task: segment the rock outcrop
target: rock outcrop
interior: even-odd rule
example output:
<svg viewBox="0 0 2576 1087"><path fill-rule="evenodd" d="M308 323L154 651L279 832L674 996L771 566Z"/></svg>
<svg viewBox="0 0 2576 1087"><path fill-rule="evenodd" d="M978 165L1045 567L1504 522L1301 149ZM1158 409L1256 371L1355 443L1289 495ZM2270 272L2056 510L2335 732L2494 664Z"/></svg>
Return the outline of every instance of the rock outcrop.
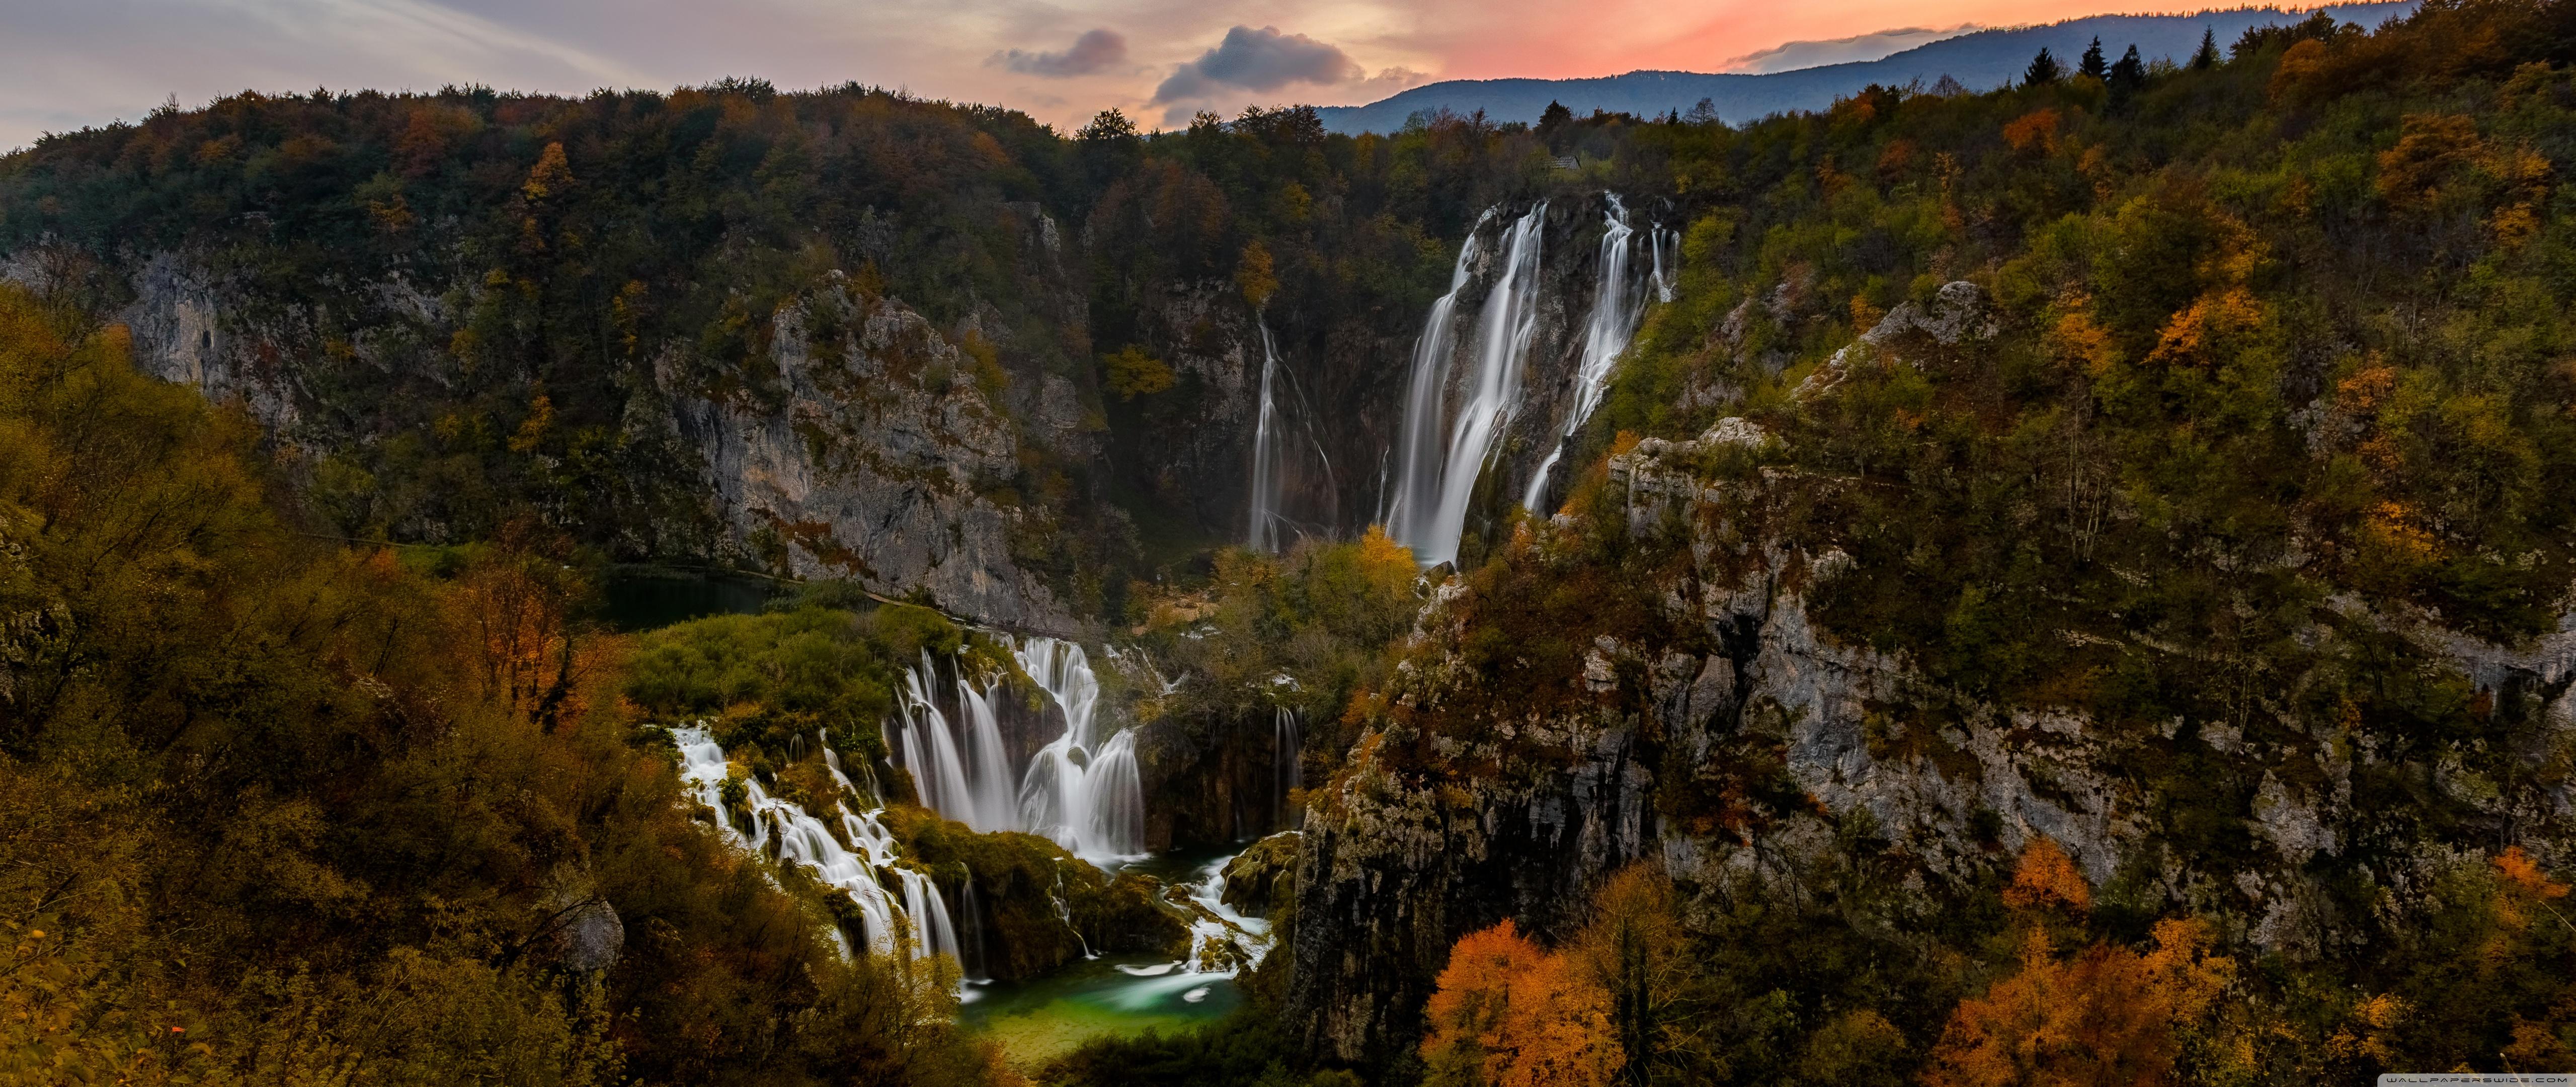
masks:
<svg viewBox="0 0 2576 1087"><path fill-rule="evenodd" d="M770 337L774 387L709 401L674 387L677 431L705 456L706 488L733 535L753 556L801 577L851 577L886 594L923 591L948 611L1011 628L1051 634L1075 634L1079 627L1047 587L1015 566L1011 538L1021 514L988 496L1016 471L1017 439L1010 421L978 386L974 360L903 302L852 292L839 277L778 314Z"/></svg>
<svg viewBox="0 0 2576 1087"><path fill-rule="evenodd" d="M2553 858L2576 833L2566 767L2576 753L2576 615L2527 648L2499 648L2417 617L2390 617L2340 605L2360 628L2404 637L2426 667L2466 677L2498 713L2527 718L2515 764L2537 769L2508 783L2480 771L2470 746L2422 752L2374 772L2420 778L2441 813L2400 815L2355 802L2356 764L2395 758L2396 740L2348 724L2320 731L2283 716L2255 743L2242 722L2177 719L2160 727L2109 728L2065 708L1990 704L1931 682L1905 659L1838 640L1820 627L1811 599L1854 563L1838 549L1811 553L1732 519L1801 490L1843 485L1780 468L1712 477L1710 460L1777 440L1747 420L1726 419L1692 442L1647 441L1611 462L1610 486L1624 493L1631 529L1687 525L1688 571L1659 588L1669 644L1595 634L1576 681L1600 701L1485 723L1500 742L1431 737L1437 757L1399 771L1376 752L1415 739L1399 715L1365 734L1340 777L1312 794L1297 864L1291 1019L1310 1045L1344 1060L1382 1059L1420 1036L1419 1008L1454 939L1507 917L1548 939L1567 934L1603 877L1631 859L1655 860L1692 901L1780 886L1833 849L1837 834L1862 833L1905 869L1908 894L1974 887L2038 838L2060 845L2096 887L2124 880L2127 895L2156 907L2217 919L2232 937L2294 958L2367 938L2399 899L2360 912L2322 887L2312 861L2333 859L2341 876L2401 897L2461 851L2488 847L2497 832ZM1453 664L1460 639L1444 615L1469 603L1467 583L1452 579L1425 615L1393 702L1427 704L1477 680ZM2251 850L2188 853L2176 843L2167 800L2130 768L2202 756L2224 770L2201 782L2193 818L2233 825ZM1702 809L1700 797L1769 780L1795 792L1785 810L1756 820ZM2202 651L2134 636L2131 652L2180 656ZM1906 319L1933 341L1946 325L1938 312Z"/></svg>

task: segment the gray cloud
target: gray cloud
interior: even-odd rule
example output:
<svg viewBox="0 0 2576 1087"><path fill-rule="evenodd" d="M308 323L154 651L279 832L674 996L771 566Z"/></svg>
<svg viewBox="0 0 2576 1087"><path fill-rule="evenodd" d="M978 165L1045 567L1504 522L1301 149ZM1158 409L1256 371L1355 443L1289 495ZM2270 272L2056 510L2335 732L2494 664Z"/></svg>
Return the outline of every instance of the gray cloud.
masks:
<svg viewBox="0 0 2576 1087"><path fill-rule="evenodd" d="M1296 82L1328 86L1363 79L1365 72L1338 47L1300 34L1283 34L1274 27L1253 28L1237 25L1229 29L1221 43L1192 61L1181 64L1157 88L1153 101L1159 104L1207 97L1229 87L1269 93Z"/></svg>
<svg viewBox="0 0 2576 1087"><path fill-rule="evenodd" d="M1018 50L997 53L986 63L1001 65L1015 72L1051 78L1066 78L1094 74L1124 68L1127 58L1127 42L1120 33L1104 28L1086 31L1064 52L1034 52Z"/></svg>

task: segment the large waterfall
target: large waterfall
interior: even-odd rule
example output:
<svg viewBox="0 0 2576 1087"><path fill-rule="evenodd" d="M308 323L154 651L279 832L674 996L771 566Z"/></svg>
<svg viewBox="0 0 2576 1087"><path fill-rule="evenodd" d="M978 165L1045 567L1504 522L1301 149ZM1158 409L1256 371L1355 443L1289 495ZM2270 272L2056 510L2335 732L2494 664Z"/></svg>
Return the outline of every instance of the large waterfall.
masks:
<svg viewBox="0 0 2576 1087"><path fill-rule="evenodd" d="M1426 511L1436 499L1444 449L1441 423L1453 342L1453 320L1458 297L1470 278L1481 245L1478 232L1497 212L1490 208L1478 217L1461 246L1448 291L1434 302L1414 350L1402 430L1398 440L1396 485L1391 505L1382 517L1392 538L1409 544L1427 534Z"/></svg>
<svg viewBox="0 0 2576 1087"><path fill-rule="evenodd" d="M730 843L768 857L774 837L776 859L804 867L821 882L845 893L858 908L865 943L877 954L901 952L912 958L959 954L959 944L942 894L927 873L899 864L894 838L878 819L881 811L841 771L837 755L825 745L824 754L841 793L837 837L831 825L794 803L769 796L755 776L743 779L747 826L738 830L728 821L723 793L730 772L722 749L703 728L685 727L671 730L682 761L682 780L695 788L698 800L712 811L719 833ZM853 814L852 808L863 798L872 804L864 814Z"/></svg>
<svg viewBox="0 0 2576 1087"><path fill-rule="evenodd" d="M1543 200L1504 232L1502 270L1480 313L1465 400L1450 427L1445 446L1417 445L1410 440L1420 427L1436 429L1447 381L1445 364L1425 367L1419 357L1448 324L1441 308L1453 303L1455 292L1435 308L1436 327L1427 329L1417 350L1416 387L1408 396L1402 490L1390 532L1426 566L1454 561L1475 487L1520 399L1520 370L1536 326L1540 259L1546 204Z"/></svg>
<svg viewBox="0 0 2576 1087"><path fill-rule="evenodd" d="M1532 475L1521 503L1524 508L1541 514L1553 468L1574 436L1601 400L1614 364L1632 340L1645 304L1644 293L1629 272L1631 244L1636 232L1629 223L1629 213L1616 194L1606 194L1605 231L1600 242L1598 272L1590 316L1587 321L1572 392L1574 397L1559 439ZM1653 286L1661 290L1661 238L1650 236L1649 247L1654 254Z"/></svg>
<svg viewBox="0 0 2576 1087"><path fill-rule="evenodd" d="M924 805L979 831L1019 831L1044 835L1096 865L1145 853L1142 791L1131 729L1107 730L1096 714L1100 686L1081 645L1048 637L1006 639L1022 669L1047 693L1065 716L1066 730L1035 753L1025 771L1014 776L1004 750L990 688L978 690L962 675L955 683L963 721L952 721L928 696L938 672L928 656L909 675L899 719L900 740L890 744L913 775Z"/></svg>

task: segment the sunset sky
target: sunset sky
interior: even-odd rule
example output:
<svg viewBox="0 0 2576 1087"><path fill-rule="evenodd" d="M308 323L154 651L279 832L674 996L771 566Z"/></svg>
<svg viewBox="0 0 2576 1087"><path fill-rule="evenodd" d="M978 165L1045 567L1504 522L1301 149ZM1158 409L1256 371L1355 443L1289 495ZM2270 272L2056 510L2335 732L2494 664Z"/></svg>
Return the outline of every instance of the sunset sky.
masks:
<svg viewBox="0 0 2576 1087"><path fill-rule="evenodd" d="M754 74L789 90L856 80L938 97L1004 104L1065 127L1115 105L1149 126L1183 120L1199 107L1231 114L1249 103L1354 104L1437 78L1609 75L1636 69L1763 70L1843 59L1853 49L1803 48L1778 57L1757 55L1791 41L1821 41L1902 28L2010 25L2151 8L2076 0L1956 0L1932 5L1881 0L1703 0L1429 0L1412 4L1375 0L1084 0L1060 4L1024 0L357 0L0 0L0 149L24 145L43 133L139 117L172 96L188 107L237 90L431 89L451 83L569 94L601 87L658 89ZM1932 35L1915 33L1865 55L1919 43Z"/></svg>

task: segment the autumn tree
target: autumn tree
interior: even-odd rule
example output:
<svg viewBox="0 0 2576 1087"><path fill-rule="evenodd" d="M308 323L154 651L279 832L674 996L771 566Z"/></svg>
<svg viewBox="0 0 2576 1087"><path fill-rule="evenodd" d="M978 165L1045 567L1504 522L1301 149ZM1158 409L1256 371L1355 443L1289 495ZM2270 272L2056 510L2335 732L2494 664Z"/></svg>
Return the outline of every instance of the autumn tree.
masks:
<svg viewBox="0 0 2576 1087"><path fill-rule="evenodd" d="M1671 880L1651 865L1640 861L1616 873L1594 897L1592 920L1576 935L1570 950L1593 980L1610 996L1610 1019L1624 1057L1618 1082L1637 1086L1649 1082L1662 1057L1675 1057L1701 1049L1691 1015L1693 973Z"/></svg>
<svg viewBox="0 0 2576 1087"><path fill-rule="evenodd" d="M2069 1087L2142 1087L2169 1081L2186 1032L2197 1023L2233 975L2233 961L2211 954L2211 934L2200 921L2168 919L2154 927L2154 948L2143 955L2114 944L2098 943L2066 958L2056 955L2042 928L2027 929L2020 973L1995 985L1984 997L1963 1001L1951 1017L1923 1078L1928 1087L2010 1087L2045 1084Z"/></svg>
<svg viewBox="0 0 2576 1087"><path fill-rule="evenodd" d="M1429 1083L1445 1087L1606 1087L1623 1064L1610 1019L1610 996L1571 955L1547 952L1518 933L1508 918L1496 926L1464 936L1455 945L1425 1011L1431 1028L1420 1049L1430 1069Z"/></svg>

